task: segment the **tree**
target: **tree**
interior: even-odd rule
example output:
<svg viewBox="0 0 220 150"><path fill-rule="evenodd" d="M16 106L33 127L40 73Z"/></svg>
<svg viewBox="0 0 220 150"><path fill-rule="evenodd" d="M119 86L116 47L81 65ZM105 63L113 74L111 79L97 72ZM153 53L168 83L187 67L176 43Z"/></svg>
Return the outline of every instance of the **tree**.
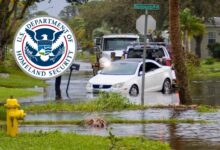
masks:
<svg viewBox="0 0 220 150"><path fill-rule="evenodd" d="M184 58L184 53L181 44L180 26L179 13L179 0L169 0L169 21L170 33L171 45L172 49L174 66L176 70L177 83L179 90L180 102L183 104L191 103L191 97L189 92L188 85L187 71Z"/></svg>
<svg viewBox="0 0 220 150"><path fill-rule="evenodd" d="M68 20L74 16L79 14L78 7L75 5L69 5L65 7L64 8L59 14L59 17L63 19L64 20Z"/></svg>
<svg viewBox="0 0 220 150"><path fill-rule="evenodd" d="M219 10L220 5L220 1L218 0L188 0L186 1L181 1L182 8L190 8L191 12L192 10L192 14L193 14L200 18L203 18L203 22L204 22L210 18L210 17L219 16L220 12L220 8ZM195 39L196 43L195 51L197 56L200 57L201 57L201 44L203 37L202 35L196 35L192 37Z"/></svg>
<svg viewBox="0 0 220 150"><path fill-rule="evenodd" d="M201 19L191 14L191 10L187 8L183 9L180 14L180 19L181 31L183 32L184 46L186 51L190 51L190 43L191 37L196 36L203 35L205 32L205 26Z"/></svg>
<svg viewBox="0 0 220 150"><path fill-rule="evenodd" d="M41 0L0 0L0 61L1 63L4 59L4 55L5 51L4 47L6 46L11 35L11 31L12 31L17 21L22 19L28 7L32 5L35 1L39 1L38 2Z"/></svg>

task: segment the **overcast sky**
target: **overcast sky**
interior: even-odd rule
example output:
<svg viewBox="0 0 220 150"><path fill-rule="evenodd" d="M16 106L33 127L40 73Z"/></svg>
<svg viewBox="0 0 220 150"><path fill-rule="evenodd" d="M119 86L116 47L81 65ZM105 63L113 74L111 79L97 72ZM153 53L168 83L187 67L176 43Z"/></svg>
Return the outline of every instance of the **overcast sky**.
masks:
<svg viewBox="0 0 220 150"><path fill-rule="evenodd" d="M45 11L51 16L58 17L58 16L60 12L64 7L68 5L68 4L65 0L46 0L44 1L39 3L35 3L37 4L37 10L35 11ZM50 1L50 3L48 2Z"/></svg>

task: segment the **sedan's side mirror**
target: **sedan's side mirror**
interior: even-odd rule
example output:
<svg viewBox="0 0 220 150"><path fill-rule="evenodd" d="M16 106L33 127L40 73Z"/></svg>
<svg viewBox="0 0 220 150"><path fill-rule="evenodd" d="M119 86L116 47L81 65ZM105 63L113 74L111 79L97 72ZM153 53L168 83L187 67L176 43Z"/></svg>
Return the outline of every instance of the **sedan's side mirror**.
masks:
<svg viewBox="0 0 220 150"><path fill-rule="evenodd" d="M138 75L141 76L142 76L143 72L141 70Z"/></svg>
<svg viewBox="0 0 220 150"><path fill-rule="evenodd" d="M101 70L100 70L96 73L99 74L101 73Z"/></svg>

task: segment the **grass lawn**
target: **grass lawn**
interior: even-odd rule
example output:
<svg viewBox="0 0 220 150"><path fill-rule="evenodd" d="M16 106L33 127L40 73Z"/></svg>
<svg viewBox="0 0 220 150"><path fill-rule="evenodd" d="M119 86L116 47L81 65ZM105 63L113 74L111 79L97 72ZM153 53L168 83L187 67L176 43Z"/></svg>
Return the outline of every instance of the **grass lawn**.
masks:
<svg viewBox="0 0 220 150"><path fill-rule="evenodd" d="M16 138L8 137L4 132L0 132L0 139L1 143L0 145L0 149L7 150L19 150L23 149L36 150L88 150L109 150L111 149L132 150L136 149L141 150L169 150L171 149L168 144L160 142L161 141L154 141L143 138L137 137L122 137L118 138L113 135L108 137L94 136L84 135L80 135L69 133L52 132L46 133L41 132L31 133L23 133L19 134Z"/></svg>
<svg viewBox="0 0 220 150"><path fill-rule="evenodd" d="M26 111L33 112L54 112L65 111L69 112L74 111L85 111L89 112L98 111L113 111L135 109L143 109L147 107L139 105L138 105L130 103L127 98L124 97L119 94L115 93L102 93L97 98L87 102L75 104L67 103L51 103L39 105L30 105L21 107Z"/></svg>
<svg viewBox="0 0 220 150"><path fill-rule="evenodd" d="M26 88L38 86L39 87L44 87L48 85L42 80L36 79L29 76L24 73L20 70L16 70L16 69L12 71L11 69L7 72L9 72L9 76L8 78L4 78L0 77L0 87L17 88Z"/></svg>
<svg viewBox="0 0 220 150"><path fill-rule="evenodd" d="M203 62L202 60L201 65L199 68L196 68L195 73L195 78L207 79L212 78L220 78L220 61L216 61L212 64L206 64L204 60Z"/></svg>
<svg viewBox="0 0 220 150"><path fill-rule="evenodd" d="M0 94L1 92L0 97L0 102L2 102L7 101L5 100L11 97L9 96L12 96L17 99L18 98L23 97L27 97L36 95L40 94L40 92L32 91L24 89L18 88L8 88L0 87Z"/></svg>
<svg viewBox="0 0 220 150"><path fill-rule="evenodd" d="M15 97L13 98L27 97L37 95L41 92L31 91L23 88L32 88L37 86L38 87L44 87L48 85L42 80L39 80L31 77L22 72L20 69L16 68L12 69L11 67L8 68L1 69L3 70L9 74L9 77L0 77L0 102L4 101L11 96ZM2 66L0 66L0 67L4 67Z"/></svg>

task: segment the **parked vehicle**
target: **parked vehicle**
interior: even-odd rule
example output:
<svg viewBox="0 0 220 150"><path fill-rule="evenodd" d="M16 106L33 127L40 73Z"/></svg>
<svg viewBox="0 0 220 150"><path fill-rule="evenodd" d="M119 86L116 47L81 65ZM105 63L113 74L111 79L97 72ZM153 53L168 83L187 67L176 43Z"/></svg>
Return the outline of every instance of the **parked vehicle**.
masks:
<svg viewBox="0 0 220 150"><path fill-rule="evenodd" d="M162 42L156 43L152 42L147 45L146 54L146 59L149 59L154 60L161 64L162 65L168 66L172 66L172 62L171 60L170 53L164 45L164 43L160 43ZM125 55L125 59L142 58L144 47L144 45L142 44L136 43L138 44L133 44L128 46ZM173 85L171 86L175 87L176 85L176 78L175 71L173 68L172 73L172 75Z"/></svg>
<svg viewBox="0 0 220 150"><path fill-rule="evenodd" d="M95 75L96 75L98 70L99 70L107 65L112 61L121 59L126 50L127 46L131 44L131 43L135 43L139 42L139 36L135 34L108 34L110 35L105 35L99 38L95 38L94 41L95 47L96 61L93 65L92 63L93 73Z"/></svg>
<svg viewBox="0 0 220 150"><path fill-rule="evenodd" d="M135 34L108 34L110 35L105 35L99 39L99 42L95 44L99 46L101 53L101 57L103 57L111 59L111 55L115 54L115 59L121 59L121 58L126 50L126 49L129 44L139 42L139 36Z"/></svg>
<svg viewBox="0 0 220 150"><path fill-rule="evenodd" d="M132 96L137 96L141 90L142 64L142 59L129 59L125 60L120 60L113 62L112 61L110 66L105 68L102 70L95 76L90 79L86 87L87 91L90 92L104 91L109 92L109 91L114 92L118 92L127 93L131 95ZM167 66L163 66L156 62L152 60L146 59L145 63L146 63L145 86L145 91L163 91L163 93L169 93L171 89L172 81L172 72L171 67Z"/></svg>
<svg viewBox="0 0 220 150"><path fill-rule="evenodd" d="M147 47L146 54L146 58L154 60L163 65L171 66L171 58L169 53L165 46L159 45L148 45ZM133 44L128 46L125 54L125 58L142 58L144 47L144 45L137 44Z"/></svg>

